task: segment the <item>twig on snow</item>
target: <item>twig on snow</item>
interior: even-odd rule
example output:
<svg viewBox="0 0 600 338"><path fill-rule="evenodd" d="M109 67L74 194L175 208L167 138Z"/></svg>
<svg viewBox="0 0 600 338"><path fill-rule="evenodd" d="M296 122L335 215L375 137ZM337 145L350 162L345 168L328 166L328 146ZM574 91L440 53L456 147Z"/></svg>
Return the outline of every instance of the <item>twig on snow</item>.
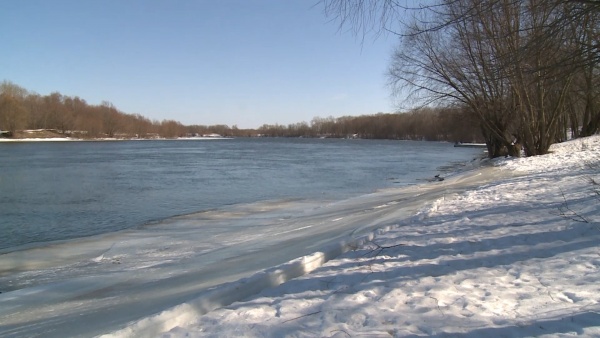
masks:
<svg viewBox="0 0 600 338"><path fill-rule="evenodd" d="M329 332L332 334L335 332L341 332L345 333L348 337L351 337L351 335L347 332L344 330L339 329L337 330L333 330Z"/></svg>
<svg viewBox="0 0 600 338"><path fill-rule="evenodd" d="M432 296L427 296L430 298L436 301L436 304L437 308L444 317L445 317L445 315L443 311L441 309L439 305L439 300L436 298Z"/></svg>
<svg viewBox="0 0 600 338"><path fill-rule="evenodd" d="M362 256L363 257L364 257L375 252L377 253L372 256L372 257L376 257L383 251L387 249L390 249L406 245L404 244L400 244L388 246L382 246L378 244L375 242L372 241L368 243L374 244L375 248L369 251Z"/></svg>
<svg viewBox="0 0 600 338"><path fill-rule="evenodd" d="M584 223L590 223L587 219L571 209L569 206L563 190L561 189L560 188L564 202L558 208L559 212L559 216L563 217L563 218L572 220L573 221Z"/></svg>
<svg viewBox="0 0 600 338"><path fill-rule="evenodd" d="M323 312L321 310L314 312L310 313L297 317L283 321L282 324L285 323L296 320L302 318L317 314Z"/></svg>

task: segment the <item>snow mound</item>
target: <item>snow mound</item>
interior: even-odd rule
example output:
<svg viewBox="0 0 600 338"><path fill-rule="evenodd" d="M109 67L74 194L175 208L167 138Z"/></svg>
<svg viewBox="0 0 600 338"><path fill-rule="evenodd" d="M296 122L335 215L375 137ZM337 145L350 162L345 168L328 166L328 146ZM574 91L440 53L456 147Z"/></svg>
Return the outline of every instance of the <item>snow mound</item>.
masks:
<svg viewBox="0 0 600 338"><path fill-rule="evenodd" d="M552 145L549 150L550 152L549 156L502 159L495 164L505 169L514 170L525 172L549 172L558 170L562 170L584 168L597 161L600 156L600 135L578 139Z"/></svg>
<svg viewBox="0 0 600 338"><path fill-rule="evenodd" d="M259 272L250 277L216 287L197 298L164 311L156 315L145 318L120 331L100 336L104 338L115 337L129 337L154 336L158 333L192 322L198 316L259 293L263 290L275 287L290 280L311 272L320 267L326 262L352 249L365 244L373 239L373 233L348 242L341 242L330 246L319 252L296 259L284 264Z"/></svg>

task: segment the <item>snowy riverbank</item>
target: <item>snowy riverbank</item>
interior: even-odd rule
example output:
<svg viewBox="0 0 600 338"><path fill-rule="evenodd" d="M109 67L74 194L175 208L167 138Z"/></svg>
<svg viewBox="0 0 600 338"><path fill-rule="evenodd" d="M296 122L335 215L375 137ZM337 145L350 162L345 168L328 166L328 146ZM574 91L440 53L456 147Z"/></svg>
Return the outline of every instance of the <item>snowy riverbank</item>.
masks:
<svg viewBox="0 0 600 338"><path fill-rule="evenodd" d="M273 288L269 288L245 300L202 315L197 303L183 304L160 315L147 318L113 334L117 336L208 337L238 336L255 337L352 337L356 336L385 337L449 336L457 337L508 336L600 336L600 328L600 187L589 180L600 181L600 136L554 145L551 154L542 157L501 160L495 164L500 169L519 173L460 193L450 193L433 201L412 218L376 232L359 246L309 273Z"/></svg>
<svg viewBox="0 0 600 338"><path fill-rule="evenodd" d="M175 140L215 140L232 139L228 137L215 137L211 136L209 137L190 137L168 138L95 138L85 139L66 137L37 138L0 138L0 143L4 142L5 143L32 142L63 142L67 141L74 142L82 142L105 141L147 141L160 140L164 141Z"/></svg>

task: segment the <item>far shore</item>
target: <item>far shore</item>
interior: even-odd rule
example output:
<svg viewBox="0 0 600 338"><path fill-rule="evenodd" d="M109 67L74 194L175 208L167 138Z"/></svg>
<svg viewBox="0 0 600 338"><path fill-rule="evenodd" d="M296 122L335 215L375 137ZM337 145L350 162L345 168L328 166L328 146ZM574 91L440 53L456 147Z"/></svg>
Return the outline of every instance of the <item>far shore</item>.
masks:
<svg viewBox="0 0 600 338"><path fill-rule="evenodd" d="M81 137L82 133L62 133L58 131L50 129L38 129L34 130L24 130L13 133L5 131L0 131L0 142L59 142L70 141L74 142L93 141L127 141L150 140L203 140L226 139L231 138L216 134L197 135L182 137L166 138L152 135L147 137L139 137L128 135L118 135L115 137Z"/></svg>
<svg viewBox="0 0 600 338"><path fill-rule="evenodd" d="M75 137L62 134L54 131L43 129L37 130L29 130L19 131L10 137L0 137L0 142L81 142L104 141L138 141L167 140L213 140L228 139L231 137L225 137L218 134L212 134L199 136L179 137L170 138L160 137L130 137L126 136L122 137ZM7 134L7 132L2 132L3 136Z"/></svg>
<svg viewBox="0 0 600 338"><path fill-rule="evenodd" d="M0 142L8 143L29 142L82 142L125 141L154 141L158 140L162 141L175 140L212 140L233 139L230 137L193 137L171 138L81 138L59 137L55 137L51 138L0 138Z"/></svg>

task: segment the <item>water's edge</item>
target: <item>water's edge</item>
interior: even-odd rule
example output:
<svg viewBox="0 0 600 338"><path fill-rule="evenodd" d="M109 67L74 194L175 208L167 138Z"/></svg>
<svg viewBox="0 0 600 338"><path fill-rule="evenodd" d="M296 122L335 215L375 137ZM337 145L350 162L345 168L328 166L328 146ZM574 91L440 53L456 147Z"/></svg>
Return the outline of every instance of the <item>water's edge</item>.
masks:
<svg viewBox="0 0 600 338"><path fill-rule="evenodd" d="M377 235L402 226L418 226L420 216L414 215L416 211L434 202L445 195L459 193L502 177L515 176L512 172L502 171L490 166L481 166L477 168L453 172L450 179L443 183L423 184L415 187L419 190L429 190L425 194L404 205L397 203L403 198L388 200L391 196L399 197L414 194L407 191L413 189L401 188L391 189L379 193L386 196L385 200L377 200L386 203L375 208L393 207L397 209L393 217L400 217L391 223L384 222L384 226L367 226L355 229L343 239L329 243L314 252L278 265L266 268L255 273L248 277L214 286L210 288L197 297L150 316L134 321L119 329L110 333L98 335L103 338L131 337L148 336L174 328L180 323L190 322L194 317L248 298L259 293L263 290L274 287L311 272L343 254L367 244L375 239Z"/></svg>

